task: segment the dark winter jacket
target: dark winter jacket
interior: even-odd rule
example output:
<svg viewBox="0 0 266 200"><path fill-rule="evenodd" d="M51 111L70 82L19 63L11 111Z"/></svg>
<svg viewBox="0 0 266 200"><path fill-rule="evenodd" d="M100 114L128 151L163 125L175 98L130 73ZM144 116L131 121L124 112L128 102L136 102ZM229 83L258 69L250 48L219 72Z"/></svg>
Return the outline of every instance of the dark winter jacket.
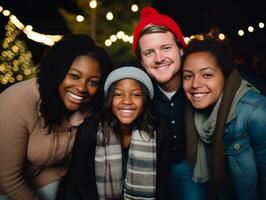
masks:
<svg viewBox="0 0 266 200"><path fill-rule="evenodd" d="M98 127L99 123L98 117L93 116L86 119L82 125L78 128L76 137L73 149L71 161L69 169L66 175L62 180L60 184L58 198L60 200L98 200L95 171L95 153ZM163 124L159 122L158 126L157 131L156 149L157 148L156 189L156 200L163 200L167 199L168 192L168 184L170 160L169 161L170 147L170 140L168 137L169 132Z"/></svg>

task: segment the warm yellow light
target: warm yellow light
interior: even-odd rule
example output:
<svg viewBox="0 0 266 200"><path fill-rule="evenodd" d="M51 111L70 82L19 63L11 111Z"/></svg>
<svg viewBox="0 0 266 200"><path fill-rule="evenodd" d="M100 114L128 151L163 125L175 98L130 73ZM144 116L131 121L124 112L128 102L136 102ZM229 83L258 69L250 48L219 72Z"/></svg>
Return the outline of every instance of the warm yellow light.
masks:
<svg viewBox="0 0 266 200"><path fill-rule="evenodd" d="M11 74L7 73L6 75L5 73L5 78L8 79L11 77Z"/></svg>
<svg viewBox="0 0 266 200"><path fill-rule="evenodd" d="M118 31L117 34L116 34L118 39L122 39L125 34L123 31Z"/></svg>
<svg viewBox="0 0 266 200"><path fill-rule="evenodd" d="M259 25L260 28L264 28L264 23L262 22L260 22Z"/></svg>
<svg viewBox="0 0 266 200"><path fill-rule="evenodd" d="M190 40L190 38L188 37L184 37L185 43L188 44Z"/></svg>
<svg viewBox="0 0 266 200"><path fill-rule="evenodd" d="M8 48L8 42L3 42L2 46L4 50L5 49Z"/></svg>
<svg viewBox="0 0 266 200"><path fill-rule="evenodd" d="M0 65L0 72L4 72L5 70L5 66L4 65Z"/></svg>
<svg viewBox="0 0 266 200"><path fill-rule="evenodd" d="M5 75L9 77L12 75L11 69L12 69L11 65L8 64L6 67L6 68L8 71L10 73Z"/></svg>
<svg viewBox="0 0 266 200"><path fill-rule="evenodd" d="M195 36L193 35L191 35L189 39L191 40L195 39Z"/></svg>
<svg viewBox="0 0 266 200"><path fill-rule="evenodd" d="M248 29L249 32L253 32L254 30L255 29L251 26L249 26Z"/></svg>
<svg viewBox="0 0 266 200"><path fill-rule="evenodd" d="M10 19L11 23L15 25L15 26L21 30L24 29L24 25L18 20L16 16L12 15L11 14Z"/></svg>
<svg viewBox="0 0 266 200"><path fill-rule="evenodd" d="M116 42L117 40L117 36L116 35L112 35L111 34L110 39L112 42Z"/></svg>
<svg viewBox="0 0 266 200"><path fill-rule="evenodd" d="M19 75L16 76L16 78L19 82L20 81L23 79L23 76L19 74Z"/></svg>
<svg viewBox="0 0 266 200"><path fill-rule="evenodd" d="M15 44L13 47L12 45L12 51L15 53L17 53L19 49Z"/></svg>
<svg viewBox="0 0 266 200"><path fill-rule="evenodd" d="M14 72L15 72L19 70L19 67L17 66L13 66L12 69Z"/></svg>
<svg viewBox="0 0 266 200"><path fill-rule="evenodd" d="M112 43L110 39L106 39L108 40L105 40L105 45L107 46L111 46Z"/></svg>
<svg viewBox="0 0 266 200"><path fill-rule="evenodd" d="M19 64L18 60L15 60L12 62L14 66L18 66ZM14 69L13 68L13 70L14 70Z"/></svg>
<svg viewBox="0 0 266 200"><path fill-rule="evenodd" d="M4 11L3 10L3 7L1 5L0 7L0 12Z"/></svg>
<svg viewBox="0 0 266 200"><path fill-rule="evenodd" d="M4 10L3 13L4 16L8 16L12 13L8 10Z"/></svg>
<svg viewBox="0 0 266 200"><path fill-rule="evenodd" d="M1 81L2 84L5 85L8 83L8 80L4 77Z"/></svg>
<svg viewBox="0 0 266 200"><path fill-rule="evenodd" d="M25 69L24 72L25 75L27 76L31 74L31 70L29 69Z"/></svg>
<svg viewBox="0 0 266 200"><path fill-rule="evenodd" d="M106 19L110 21L111 20L114 18L113 14L110 10L108 13L107 11L106 18Z"/></svg>
<svg viewBox="0 0 266 200"><path fill-rule="evenodd" d="M14 77L10 77L9 80L10 83L14 83L15 81Z"/></svg>
<svg viewBox="0 0 266 200"><path fill-rule="evenodd" d="M89 4L92 9L96 8L97 6L97 1L95 0L91 0Z"/></svg>
<svg viewBox="0 0 266 200"><path fill-rule="evenodd" d="M6 57L7 56L7 52L6 51L2 51L1 55L2 57Z"/></svg>
<svg viewBox="0 0 266 200"><path fill-rule="evenodd" d="M38 33L38 32L31 31L27 33L26 33L28 38L34 41L42 43L46 45L53 46L55 42L60 40L63 37L59 35L46 35Z"/></svg>
<svg viewBox="0 0 266 200"><path fill-rule="evenodd" d="M131 9L133 12L137 12L139 8L138 7L136 4L132 4Z"/></svg>
<svg viewBox="0 0 266 200"><path fill-rule="evenodd" d="M218 37L220 40L224 40L225 39L225 35L222 33L221 32L218 36Z"/></svg>
<svg viewBox="0 0 266 200"><path fill-rule="evenodd" d="M29 32L33 30L33 27L31 25L27 25L24 30L24 32Z"/></svg>
<svg viewBox="0 0 266 200"><path fill-rule="evenodd" d="M80 22L84 21L84 17L81 15L77 15L76 20L78 21L76 22Z"/></svg>
<svg viewBox="0 0 266 200"><path fill-rule="evenodd" d="M128 42L129 40L129 36L128 35L124 35L122 38L122 39L124 42Z"/></svg>
<svg viewBox="0 0 266 200"><path fill-rule="evenodd" d="M244 35L244 31L243 30L239 30L238 33L239 36L243 36Z"/></svg>
<svg viewBox="0 0 266 200"><path fill-rule="evenodd" d="M61 35L47 35L43 34L33 31L33 27L30 25L25 25L19 21L15 15L10 15L10 11L6 10L4 10L2 15L9 16L9 21L5 28L7 31L7 37L9 41L7 42L9 43L15 39L18 34L20 34L20 32L18 29L22 30L27 36L30 39L40 43L51 46L54 45L55 42L60 40L63 36ZM6 48L8 44L7 44L3 42L3 46Z"/></svg>
<svg viewBox="0 0 266 200"><path fill-rule="evenodd" d="M129 41L132 45L133 41L133 36L132 34L129 38Z"/></svg>

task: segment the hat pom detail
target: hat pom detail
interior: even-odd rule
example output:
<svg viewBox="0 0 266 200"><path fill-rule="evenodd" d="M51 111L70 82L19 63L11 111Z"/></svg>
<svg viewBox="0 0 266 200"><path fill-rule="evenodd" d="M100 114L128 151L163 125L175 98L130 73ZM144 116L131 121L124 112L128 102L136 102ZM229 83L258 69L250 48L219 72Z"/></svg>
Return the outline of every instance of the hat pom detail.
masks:
<svg viewBox="0 0 266 200"><path fill-rule="evenodd" d="M141 14L141 18L144 18L148 16L154 15L158 15L157 9L156 11L154 8L150 7L146 7L142 10Z"/></svg>

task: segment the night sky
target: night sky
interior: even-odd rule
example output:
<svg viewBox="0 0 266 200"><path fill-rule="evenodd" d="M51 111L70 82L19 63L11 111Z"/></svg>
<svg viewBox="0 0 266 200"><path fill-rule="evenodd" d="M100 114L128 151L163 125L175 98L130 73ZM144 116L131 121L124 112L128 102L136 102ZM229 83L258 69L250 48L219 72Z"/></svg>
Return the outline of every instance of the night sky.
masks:
<svg viewBox="0 0 266 200"><path fill-rule="evenodd" d="M229 36L232 44L238 53L244 56L248 54L259 54L264 53L266 56L266 28L262 29L258 27L258 22L263 21L266 27L266 1L262 0L242 1L238 0L228 1L230 0L214 1L184 1L178 6L172 6L175 1L178 5L179 0L156 0L154 3L154 7L158 8L160 11L173 17L177 23L181 26L184 34L188 36L193 34L209 32L210 29L217 26L222 32ZM243 29L247 34L241 38L237 33L239 29ZM255 31L252 33L247 32L247 27L251 25L254 26Z"/></svg>
<svg viewBox="0 0 266 200"><path fill-rule="evenodd" d="M266 52L266 28L262 29L258 29L258 23L262 20L266 26L266 0L260 0L244 1L236 0L232 1L224 0L220 2L214 0L210 1L203 0L199 1L179 0L154 0L152 5L161 12L170 15L180 26L185 36L189 36L195 34L208 32L212 27L217 27L224 33L230 37L232 43L236 49L237 53L245 55L250 54L261 54ZM42 33L51 34L66 34L71 32L66 26L63 19L57 11L57 7L62 7L73 13L78 13L80 12L75 3L75 0L1 0L1 5L8 9L18 17L25 24L32 24L35 30ZM34 44L35 42L26 40L30 50L30 48L38 48L33 53L35 60L38 60L45 46L38 44ZM253 25L256 30L252 33L247 33L244 37L239 37L236 32L240 29L246 30L249 25ZM4 24L3 19L0 19L1 27L1 33L3 33Z"/></svg>

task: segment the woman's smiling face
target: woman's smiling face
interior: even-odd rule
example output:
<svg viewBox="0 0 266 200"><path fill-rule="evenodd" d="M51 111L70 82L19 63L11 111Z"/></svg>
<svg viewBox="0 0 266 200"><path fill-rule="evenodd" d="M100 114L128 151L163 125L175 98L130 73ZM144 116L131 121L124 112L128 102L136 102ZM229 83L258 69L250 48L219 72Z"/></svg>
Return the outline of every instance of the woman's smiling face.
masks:
<svg viewBox="0 0 266 200"><path fill-rule="evenodd" d="M99 64L94 58L87 56L83 55L77 57L72 64L67 74L64 79L59 86L58 93L59 91L59 95L65 106L69 111L77 111L83 105L92 99L96 94L100 84L101 74Z"/></svg>
<svg viewBox="0 0 266 200"><path fill-rule="evenodd" d="M224 85L224 77L222 72L216 61L214 56L211 53L203 51L205 52L198 52L192 53L188 55L183 64L183 88L186 96L192 104L196 109L204 109L216 103L223 91Z"/></svg>

